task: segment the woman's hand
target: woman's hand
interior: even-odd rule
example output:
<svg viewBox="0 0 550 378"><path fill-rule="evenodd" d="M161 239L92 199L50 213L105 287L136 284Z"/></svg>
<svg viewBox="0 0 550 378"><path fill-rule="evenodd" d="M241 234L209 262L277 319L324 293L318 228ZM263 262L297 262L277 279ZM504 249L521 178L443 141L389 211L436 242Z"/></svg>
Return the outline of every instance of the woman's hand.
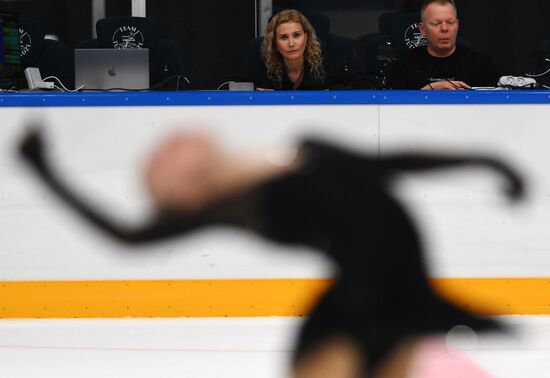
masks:
<svg viewBox="0 0 550 378"><path fill-rule="evenodd" d="M450 80L446 81L439 81L430 83L421 88L421 90L458 90L471 89L471 86L462 81L453 81Z"/></svg>

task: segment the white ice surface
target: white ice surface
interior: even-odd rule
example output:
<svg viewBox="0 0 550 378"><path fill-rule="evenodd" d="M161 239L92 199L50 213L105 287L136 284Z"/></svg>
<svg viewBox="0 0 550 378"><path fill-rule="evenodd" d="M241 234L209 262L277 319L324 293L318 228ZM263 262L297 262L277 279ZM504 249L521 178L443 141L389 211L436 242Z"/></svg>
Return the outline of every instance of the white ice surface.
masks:
<svg viewBox="0 0 550 378"><path fill-rule="evenodd" d="M296 332L302 320L298 318L187 318L183 319L53 320L0 320L0 369L2 377L15 378L31 377L50 378L98 377L135 378L145 377L240 378L286 378ZM496 378L541 378L550 376L550 317L514 316L501 319L513 325L515 330L511 336L480 336L476 342L454 343L467 356Z"/></svg>

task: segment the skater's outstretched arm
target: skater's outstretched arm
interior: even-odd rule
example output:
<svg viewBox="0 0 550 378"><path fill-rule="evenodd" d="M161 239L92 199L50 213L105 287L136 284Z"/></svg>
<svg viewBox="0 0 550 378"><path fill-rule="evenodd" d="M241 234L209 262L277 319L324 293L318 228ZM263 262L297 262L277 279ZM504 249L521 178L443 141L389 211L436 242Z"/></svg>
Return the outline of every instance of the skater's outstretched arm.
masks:
<svg viewBox="0 0 550 378"><path fill-rule="evenodd" d="M19 150L22 156L51 189L62 199L90 222L117 240L128 243L139 243L161 239L184 232L197 227L203 223L200 215L191 216L178 212L171 213L163 212L151 222L140 227L131 228L117 223L88 204L70 189L56 174L46 157L42 135L38 130L31 130L23 140Z"/></svg>
<svg viewBox="0 0 550 378"><path fill-rule="evenodd" d="M505 192L512 200L520 200L525 194L525 189L522 177L508 164L498 159L487 156L479 156L432 154L408 153L379 158L379 166L382 172L400 171L413 172L465 167L469 166L476 167L488 168L503 176L506 181Z"/></svg>

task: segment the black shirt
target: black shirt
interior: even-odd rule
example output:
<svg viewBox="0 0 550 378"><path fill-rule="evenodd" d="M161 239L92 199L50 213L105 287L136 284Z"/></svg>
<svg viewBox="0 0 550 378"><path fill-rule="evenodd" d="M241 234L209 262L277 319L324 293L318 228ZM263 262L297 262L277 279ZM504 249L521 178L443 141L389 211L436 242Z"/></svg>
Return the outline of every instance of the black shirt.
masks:
<svg viewBox="0 0 550 378"><path fill-rule="evenodd" d="M397 58L392 65L389 75L388 82L390 88L395 89L420 89L429 83L440 81L455 80L462 81L471 86L476 87L491 87L496 86L501 75L497 71L488 58L472 51L466 47L457 45L455 52L450 56L443 58L434 57L428 53L425 46L409 50Z"/></svg>
<svg viewBox="0 0 550 378"><path fill-rule="evenodd" d="M248 67L247 71L245 74L245 81L253 82L256 89L259 88L281 90L320 90L327 89L327 85L325 82L324 78L318 78L311 72L310 68L306 63L304 66L304 70L302 82L295 88L293 83L290 80L285 71L283 74L282 81L278 82L269 78L267 73L267 69L265 64L262 62L253 67Z"/></svg>

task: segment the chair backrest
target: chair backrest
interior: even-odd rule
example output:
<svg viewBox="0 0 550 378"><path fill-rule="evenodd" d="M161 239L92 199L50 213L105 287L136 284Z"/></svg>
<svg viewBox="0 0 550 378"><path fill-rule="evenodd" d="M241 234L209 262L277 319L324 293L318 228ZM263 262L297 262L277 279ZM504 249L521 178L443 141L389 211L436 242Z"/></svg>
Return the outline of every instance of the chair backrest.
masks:
<svg viewBox="0 0 550 378"><path fill-rule="evenodd" d="M308 20L314 29L319 40L324 45L328 42L329 38L330 21L329 17L325 15L320 13L310 12L301 12ZM277 14L278 12L283 10L283 8L274 7L273 11L273 15ZM269 20L270 21L273 16L271 16Z"/></svg>
<svg viewBox="0 0 550 378"><path fill-rule="evenodd" d="M537 83L546 86L550 86L550 76L549 72L550 68L550 38L546 38L541 41L538 45L532 49L532 57L534 58L533 71L538 76L536 77Z"/></svg>
<svg viewBox="0 0 550 378"><path fill-rule="evenodd" d="M359 64L364 71L373 74L378 75L382 74L390 61L400 52L407 49L412 49L427 44L425 37L419 31L420 12L408 13L401 13L393 12L381 14L378 20L379 33L373 34L367 34L359 37L356 43L357 56Z"/></svg>
<svg viewBox="0 0 550 378"><path fill-rule="evenodd" d="M307 13L307 12L303 15L308 19L315 31L317 36L323 45L327 45L329 40L330 20L327 15L316 13Z"/></svg>
<svg viewBox="0 0 550 378"><path fill-rule="evenodd" d="M96 29L100 48L117 48L121 49L132 48L148 48L151 54L154 55L158 40L158 33L156 23L153 18L141 17L107 17L97 21L96 25Z"/></svg>
<svg viewBox="0 0 550 378"><path fill-rule="evenodd" d="M329 39L325 49L324 57L325 61L327 86L332 87L346 87L350 85L350 75L353 68L355 68L355 52L354 41L349 38L329 34Z"/></svg>
<svg viewBox="0 0 550 378"><path fill-rule="evenodd" d="M390 38L388 34L367 34L358 38L356 45L356 55L360 69L365 72L377 75L379 74L384 64L388 63L386 60L391 60L391 57L385 60L384 57L385 49L390 50L394 50L391 44Z"/></svg>
<svg viewBox="0 0 550 378"><path fill-rule="evenodd" d="M178 43L172 40L162 38L158 38L157 42L156 51L150 62L150 80L153 87L168 78L173 78L171 81L167 82L157 89L181 89L188 88L189 83L184 81L184 68L182 51ZM178 77L174 79L175 76L179 76Z"/></svg>
<svg viewBox="0 0 550 378"><path fill-rule="evenodd" d="M53 76L57 77L67 88L72 88L74 79L73 59L72 52L68 46L58 40L45 39L46 27L44 23L37 20L27 19L22 18L20 21L20 31L21 63L24 68L31 67L35 67L39 68L42 78Z"/></svg>
<svg viewBox="0 0 550 378"><path fill-rule="evenodd" d="M384 33L389 35L392 46L397 50L410 49L426 45L426 39L419 30L420 16L420 12L415 12L411 13L391 13L380 16L379 25L385 29L386 29Z"/></svg>
<svg viewBox="0 0 550 378"><path fill-rule="evenodd" d="M36 20L26 19L20 19L20 27L19 31L21 52L21 62L24 67L28 67L38 63L42 55L44 47L44 40L46 27L44 23Z"/></svg>

